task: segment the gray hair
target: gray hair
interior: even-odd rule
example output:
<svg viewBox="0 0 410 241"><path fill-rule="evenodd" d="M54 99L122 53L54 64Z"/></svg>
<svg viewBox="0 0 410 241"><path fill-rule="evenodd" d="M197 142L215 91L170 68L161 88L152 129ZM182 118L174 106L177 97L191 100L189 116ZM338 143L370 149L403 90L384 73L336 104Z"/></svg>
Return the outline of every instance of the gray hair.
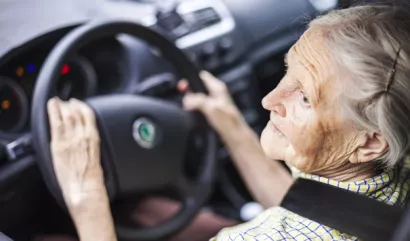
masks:
<svg viewBox="0 0 410 241"><path fill-rule="evenodd" d="M344 112L355 125L367 131L378 132L385 138L389 145L389 151L374 161L380 161L384 166L392 167L405 155L410 146L410 13L403 9L384 6L361 6L342 10L335 10L312 21L309 27L320 27L324 32L325 42L338 64L345 82L347 83L343 92L343 97L345 105ZM394 78L389 85L390 77Z"/></svg>

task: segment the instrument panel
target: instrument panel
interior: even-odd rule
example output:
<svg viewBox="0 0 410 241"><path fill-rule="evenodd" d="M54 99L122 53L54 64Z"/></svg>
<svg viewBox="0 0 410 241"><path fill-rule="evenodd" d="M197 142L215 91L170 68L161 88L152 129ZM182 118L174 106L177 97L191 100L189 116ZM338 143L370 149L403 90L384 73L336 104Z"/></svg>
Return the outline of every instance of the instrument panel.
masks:
<svg viewBox="0 0 410 241"><path fill-rule="evenodd" d="M42 61L25 61L27 62L18 63L10 68L8 73L4 76L0 76L0 131L4 131L11 132L20 131L27 121L29 105L29 101L32 97L34 91L34 87ZM62 66L60 71L61 73L60 78L56 87L54 96L57 96L64 100L72 98L83 99L96 93L96 73L91 64L86 58L82 57L76 56Z"/></svg>
<svg viewBox="0 0 410 241"><path fill-rule="evenodd" d="M59 80L53 91L53 95L65 100L72 98L83 99L98 94L110 92L114 88L118 86L122 79L120 75L121 70L118 70L118 63L121 56L115 53L118 49L119 42L110 40L99 44L95 44L91 47L86 47L61 66ZM36 81L44 61L53 46L41 46L18 55L2 66L0 66L0 133L17 133L22 132L28 129L29 120L31 105ZM112 58L104 58L100 55L109 56ZM109 66L116 67L110 71ZM105 49L98 49L103 45Z"/></svg>
<svg viewBox="0 0 410 241"><path fill-rule="evenodd" d="M8 131L12 132L20 130L25 124L27 119L28 113L28 102L27 97L23 89L17 82L10 78L6 77L0 77L0 131Z"/></svg>

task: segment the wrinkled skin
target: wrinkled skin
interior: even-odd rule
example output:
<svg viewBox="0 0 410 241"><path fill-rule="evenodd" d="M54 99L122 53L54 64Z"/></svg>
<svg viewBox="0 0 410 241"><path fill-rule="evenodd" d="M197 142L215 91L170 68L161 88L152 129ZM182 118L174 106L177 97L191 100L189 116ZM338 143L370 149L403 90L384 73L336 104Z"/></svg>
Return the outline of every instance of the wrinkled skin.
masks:
<svg viewBox="0 0 410 241"><path fill-rule="evenodd" d="M376 133L370 133L357 129L341 111L340 104L343 88L343 79L337 71L337 65L331 55L324 42L323 31L317 28L310 28L290 50L287 56L288 71L278 86L265 97L262 102L263 107L270 112L270 120L263 132L261 138L261 143L266 154L272 159L283 160L302 171L341 180L362 179L372 174L372 163L366 164L375 156L383 154L387 149L387 145L382 137ZM364 156L363 151L369 155Z"/></svg>
<svg viewBox="0 0 410 241"><path fill-rule="evenodd" d="M78 100L73 99L67 102L63 102L55 97L48 102L48 110L50 122L51 138L51 149L53 164L56 176L64 196L66 203L69 207L74 206L81 202L84 197L91 193L99 192L103 189L105 192L103 173L100 163L100 141L95 119L94 113L89 106Z"/></svg>
<svg viewBox="0 0 410 241"><path fill-rule="evenodd" d="M104 182L103 172L100 161L100 140L96 124L95 115L91 108L84 103L73 99L67 102L63 102L55 97L48 102L48 110L50 122L51 142L51 151L54 170L66 204L77 230L81 240L117 241L115 232L107 194ZM93 228L97 226L105 232L95 232ZM95 217L91 222L89 221L90 217Z"/></svg>

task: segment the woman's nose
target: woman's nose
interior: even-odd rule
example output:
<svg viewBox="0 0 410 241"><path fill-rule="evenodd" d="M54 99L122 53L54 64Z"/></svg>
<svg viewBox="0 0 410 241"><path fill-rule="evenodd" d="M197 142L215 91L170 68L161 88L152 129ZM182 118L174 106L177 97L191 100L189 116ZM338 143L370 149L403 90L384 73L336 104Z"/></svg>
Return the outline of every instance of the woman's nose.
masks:
<svg viewBox="0 0 410 241"><path fill-rule="evenodd" d="M286 110L285 106L281 103L280 99L275 95L275 91L273 91L268 94L262 99L262 104L263 108L269 111L271 111L275 113L279 116L282 117L286 117Z"/></svg>

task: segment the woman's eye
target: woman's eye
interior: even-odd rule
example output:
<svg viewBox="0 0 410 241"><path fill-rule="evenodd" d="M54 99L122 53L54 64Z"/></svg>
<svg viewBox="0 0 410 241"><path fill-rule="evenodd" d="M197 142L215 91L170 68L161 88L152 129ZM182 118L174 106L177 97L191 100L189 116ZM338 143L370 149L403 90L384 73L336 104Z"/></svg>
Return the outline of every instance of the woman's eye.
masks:
<svg viewBox="0 0 410 241"><path fill-rule="evenodd" d="M303 102L307 104L310 104L309 100L304 94L303 96Z"/></svg>
<svg viewBox="0 0 410 241"><path fill-rule="evenodd" d="M310 102L308 98L305 94L306 93L300 92L300 97L303 103L303 104L308 105L310 106Z"/></svg>

